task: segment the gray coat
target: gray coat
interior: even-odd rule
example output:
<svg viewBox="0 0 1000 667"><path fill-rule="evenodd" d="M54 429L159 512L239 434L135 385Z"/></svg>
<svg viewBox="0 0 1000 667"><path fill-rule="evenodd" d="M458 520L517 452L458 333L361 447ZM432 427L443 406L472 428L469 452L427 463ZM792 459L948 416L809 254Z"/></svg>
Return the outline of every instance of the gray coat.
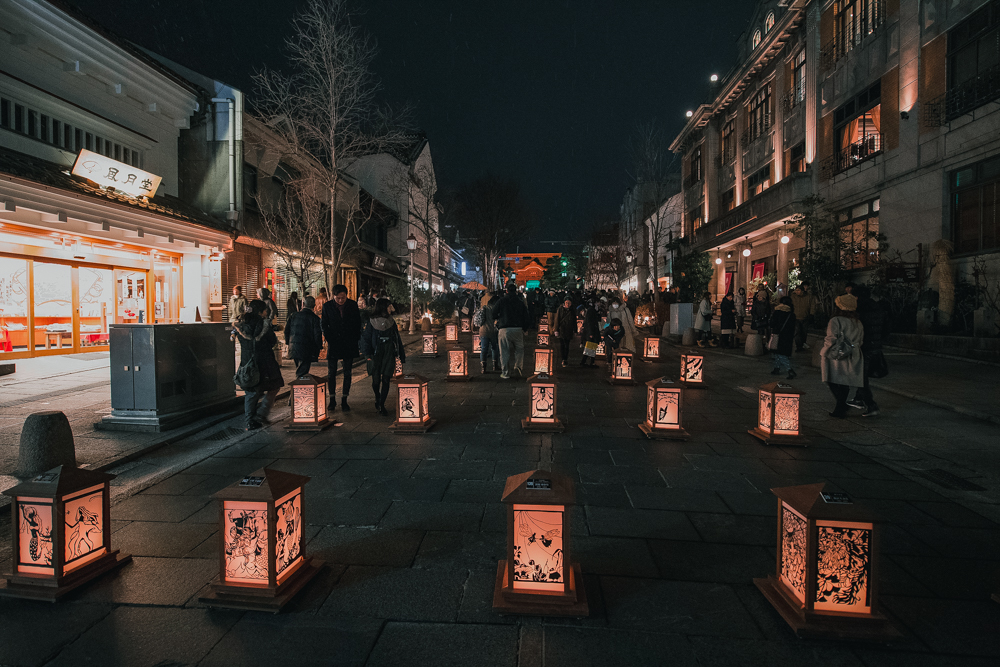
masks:
<svg viewBox="0 0 1000 667"><path fill-rule="evenodd" d="M864 330L862 325L859 321L844 317L837 316L830 319L823 347L820 352L821 362L822 381L852 387L860 387L864 386L863 375L863 362L861 350L861 346L864 336ZM841 360L828 359L827 354L837 339L839 335L845 336L847 341L854 345L852 356Z"/></svg>

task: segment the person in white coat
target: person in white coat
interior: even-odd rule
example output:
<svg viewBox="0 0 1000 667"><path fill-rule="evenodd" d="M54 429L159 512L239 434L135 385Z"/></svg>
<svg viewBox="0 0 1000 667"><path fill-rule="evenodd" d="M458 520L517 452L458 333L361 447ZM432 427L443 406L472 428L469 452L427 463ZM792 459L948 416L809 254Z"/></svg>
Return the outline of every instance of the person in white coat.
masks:
<svg viewBox="0 0 1000 667"><path fill-rule="evenodd" d="M822 381L827 383L836 400L836 405L830 416L837 418L844 418L848 410L847 400L851 387L862 387L864 383L861 346L865 332L857 314L857 298L851 294L844 294L835 299L837 313L828 323L824 345L820 352Z"/></svg>
<svg viewBox="0 0 1000 667"><path fill-rule="evenodd" d="M615 297L612 302L608 310L608 318L609 324L612 319L618 319L621 323L625 334L622 343L622 347L627 350L634 352L637 350L636 345L636 331L633 314L627 306L623 304L619 298Z"/></svg>
<svg viewBox="0 0 1000 667"><path fill-rule="evenodd" d="M694 323L695 332L698 337L697 344L700 347L705 347L706 340L713 347L718 346L712 335L711 322L713 314L712 297L711 293L707 291L703 293L703 296L698 307Z"/></svg>

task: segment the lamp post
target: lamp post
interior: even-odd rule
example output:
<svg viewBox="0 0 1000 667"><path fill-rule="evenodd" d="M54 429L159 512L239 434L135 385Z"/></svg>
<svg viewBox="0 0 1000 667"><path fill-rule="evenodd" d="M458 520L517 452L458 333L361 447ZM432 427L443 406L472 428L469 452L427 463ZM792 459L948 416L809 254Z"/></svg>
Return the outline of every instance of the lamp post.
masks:
<svg viewBox="0 0 1000 667"><path fill-rule="evenodd" d="M413 254L417 247L417 239L411 232L406 240L406 243L410 257L409 265L410 291L410 305L409 334L415 333L415 329L413 289Z"/></svg>

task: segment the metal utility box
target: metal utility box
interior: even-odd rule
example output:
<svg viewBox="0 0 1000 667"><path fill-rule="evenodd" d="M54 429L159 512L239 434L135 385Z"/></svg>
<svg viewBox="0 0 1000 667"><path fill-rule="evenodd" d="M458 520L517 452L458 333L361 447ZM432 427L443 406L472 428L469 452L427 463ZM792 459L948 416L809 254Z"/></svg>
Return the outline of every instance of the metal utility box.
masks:
<svg viewBox="0 0 1000 667"><path fill-rule="evenodd" d="M168 430L232 407L237 401L233 379L235 368L234 344L230 339L231 325L224 323L196 323L192 324L116 324L110 326L110 358L112 413L94 426L104 430L155 431Z"/></svg>

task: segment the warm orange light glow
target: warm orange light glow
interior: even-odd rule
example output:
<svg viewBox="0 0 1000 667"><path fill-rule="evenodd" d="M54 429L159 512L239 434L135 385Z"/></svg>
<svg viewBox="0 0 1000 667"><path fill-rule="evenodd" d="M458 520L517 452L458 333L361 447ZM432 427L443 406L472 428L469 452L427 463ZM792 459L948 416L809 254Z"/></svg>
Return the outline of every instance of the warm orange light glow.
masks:
<svg viewBox="0 0 1000 667"><path fill-rule="evenodd" d="M479 333L473 333L473 354L481 354L481 337Z"/></svg>
<svg viewBox="0 0 1000 667"><path fill-rule="evenodd" d="M422 339L423 343L422 350L423 354L428 355L437 355L437 351L436 334L424 334Z"/></svg>
<svg viewBox="0 0 1000 667"><path fill-rule="evenodd" d="M695 384L704 383L704 357L700 355L688 354L682 354L680 357L680 378L682 382Z"/></svg>
<svg viewBox="0 0 1000 667"><path fill-rule="evenodd" d="M224 518L223 525L225 545L225 571L223 579L226 583L256 584L264 586L268 583L268 539L267 502L257 502L224 501L223 510Z"/></svg>
<svg viewBox="0 0 1000 667"><path fill-rule="evenodd" d="M537 346L549 346L549 336L547 333L543 333L539 332L537 335Z"/></svg>
<svg viewBox="0 0 1000 667"><path fill-rule="evenodd" d="M458 329L457 325L453 324L446 324L445 327L446 338L446 342L454 342L458 341Z"/></svg>
<svg viewBox="0 0 1000 667"><path fill-rule="evenodd" d="M453 349L448 351L448 358L449 362L448 373L449 377L465 377L468 375L467 362L467 351L464 349Z"/></svg>
<svg viewBox="0 0 1000 667"><path fill-rule="evenodd" d="M64 497L65 536L64 573L72 571L98 558L108 552L104 540L103 512L104 484L99 484Z"/></svg>
<svg viewBox="0 0 1000 667"><path fill-rule="evenodd" d="M553 371L553 350L546 348L536 348L534 355L534 373L539 374L551 374Z"/></svg>
<svg viewBox="0 0 1000 667"><path fill-rule="evenodd" d="M527 505L513 504L514 524L513 563L514 575L512 586L515 590L530 590L557 593L564 592L566 576L563 557L563 519L564 505Z"/></svg>

